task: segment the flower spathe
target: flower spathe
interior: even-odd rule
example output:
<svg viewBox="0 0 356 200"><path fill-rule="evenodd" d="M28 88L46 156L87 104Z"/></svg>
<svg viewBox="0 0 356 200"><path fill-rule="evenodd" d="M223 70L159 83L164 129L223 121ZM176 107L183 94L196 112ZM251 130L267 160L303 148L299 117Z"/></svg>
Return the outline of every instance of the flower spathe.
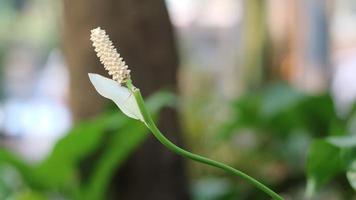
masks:
<svg viewBox="0 0 356 200"><path fill-rule="evenodd" d="M121 111L129 117L143 121L144 121L143 117L139 109L135 98L131 91L126 87L122 86L115 81L97 74L89 73L89 78L91 82L94 86L97 92L102 96L111 100L118 106Z"/></svg>

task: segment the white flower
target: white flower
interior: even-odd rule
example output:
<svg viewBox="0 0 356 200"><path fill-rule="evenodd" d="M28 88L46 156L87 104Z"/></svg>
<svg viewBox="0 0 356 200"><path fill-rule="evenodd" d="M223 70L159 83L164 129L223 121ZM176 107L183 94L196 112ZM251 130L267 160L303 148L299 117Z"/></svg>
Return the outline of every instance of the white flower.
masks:
<svg viewBox="0 0 356 200"><path fill-rule="evenodd" d="M94 86L98 93L104 97L109 99L115 102L115 103L120 109L123 113L132 118L140 120L144 122L143 116L142 115L140 111L135 98L131 91L127 88L120 85L115 81L111 79L109 79L97 74L89 73L89 77L91 82Z"/></svg>
<svg viewBox="0 0 356 200"><path fill-rule="evenodd" d="M99 58L104 67L112 77L112 80L96 74L89 73L89 77L91 82L94 86L98 93L104 97L113 100L123 113L132 118L144 121L143 117L140 111L136 100L132 92L126 87L120 85L126 82L130 79L130 70L128 70L128 67L120 56L117 52L108 36L105 31L98 27L98 28L91 30L91 34L90 38L96 51Z"/></svg>

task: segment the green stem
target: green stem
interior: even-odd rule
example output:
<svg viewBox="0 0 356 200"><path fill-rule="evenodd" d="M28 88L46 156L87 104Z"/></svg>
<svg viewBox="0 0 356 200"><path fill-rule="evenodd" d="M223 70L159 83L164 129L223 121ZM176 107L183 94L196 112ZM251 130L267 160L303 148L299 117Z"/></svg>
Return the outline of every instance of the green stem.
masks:
<svg viewBox="0 0 356 200"><path fill-rule="evenodd" d="M145 122L147 126L152 132L155 137L165 146L172 151L180 155L199 162L222 169L234 175L239 176L266 193L276 200L283 200L283 198L263 184L241 171L217 161L209 159L199 155L194 154L181 148L177 146L165 137L160 131L155 124L147 110L144 104L144 101L141 94L139 90L132 85L131 81L128 81L127 84L128 88L133 92L139 108L143 116Z"/></svg>

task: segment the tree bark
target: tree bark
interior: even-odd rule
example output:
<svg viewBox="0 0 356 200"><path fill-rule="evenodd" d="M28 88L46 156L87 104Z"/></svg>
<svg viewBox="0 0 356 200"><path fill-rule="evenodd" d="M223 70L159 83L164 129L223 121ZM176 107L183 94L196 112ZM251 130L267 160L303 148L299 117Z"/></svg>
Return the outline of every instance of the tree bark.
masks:
<svg viewBox="0 0 356 200"><path fill-rule="evenodd" d="M70 69L71 79L71 100L74 118L77 120L90 117L101 111L103 104L103 98L98 95L90 84L87 76L87 72L98 72L105 75L103 69L95 55L89 39L90 30L99 26L105 29L132 71L132 78L135 84L146 96L153 93L163 87L170 87L175 90L177 84L176 73L178 65L178 61L172 29L167 11L163 0L142 1L138 0L103 0L99 1L91 0L64 0L64 22L63 45L66 58ZM134 154L123 168L119 170L119 175L113 179L111 198L116 199L130 200L134 199L159 200L188 199L186 180L181 158L171 153L155 140L151 136ZM159 125L162 131L175 142L179 141L178 136L180 132L178 124L177 114L172 110L166 109L161 113Z"/></svg>
<svg viewBox="0 0 356 200"><path fill-rule="evenodd" d="M268 53L266 48L267 36L265 20L265 7L266 1L262 0L250 0L248 1L244 1L244 18L245 28L244 26L245 34L245 60L244 73L245 83L248 89L257 89L261 87L266 81L266 72L268 72L266 63L268 55L266 54Z"/></svg>

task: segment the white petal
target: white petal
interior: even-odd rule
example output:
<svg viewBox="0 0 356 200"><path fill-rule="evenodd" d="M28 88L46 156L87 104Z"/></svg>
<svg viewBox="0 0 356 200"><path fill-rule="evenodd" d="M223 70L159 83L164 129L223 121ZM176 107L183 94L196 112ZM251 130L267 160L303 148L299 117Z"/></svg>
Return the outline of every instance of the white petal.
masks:
<svg viewBox="0 0 356 200"><path fill-rule="evenodd" d="M115 103L120 109L123 113L132 118L137 119L144 121L141 113L138 106L135 98L131 91L127 88L122 86L115 81L97 74L89 73L89 77L91 82L94 86L98 93L104 97L110 99L115 102Z"/></svg>

